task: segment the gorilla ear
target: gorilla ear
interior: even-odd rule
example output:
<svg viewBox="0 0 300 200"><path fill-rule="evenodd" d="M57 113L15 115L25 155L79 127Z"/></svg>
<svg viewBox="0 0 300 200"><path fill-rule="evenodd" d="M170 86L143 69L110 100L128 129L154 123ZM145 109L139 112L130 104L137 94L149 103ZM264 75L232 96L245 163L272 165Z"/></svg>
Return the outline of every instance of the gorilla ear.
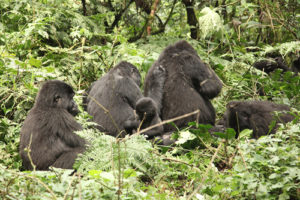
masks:
<svg viewBox="0 0 300 200"><path fill-rule="evenodd" d="M54 98L54 102L57 103L60 99L61 98L60 95L55 95Z"/></svg>
<svg viewBox="0 0 300 200"><path fill-rule="evenodd" d="M232 102L228 104L228 106L230 109L234 108L239 104L236 102Z"/></svg>

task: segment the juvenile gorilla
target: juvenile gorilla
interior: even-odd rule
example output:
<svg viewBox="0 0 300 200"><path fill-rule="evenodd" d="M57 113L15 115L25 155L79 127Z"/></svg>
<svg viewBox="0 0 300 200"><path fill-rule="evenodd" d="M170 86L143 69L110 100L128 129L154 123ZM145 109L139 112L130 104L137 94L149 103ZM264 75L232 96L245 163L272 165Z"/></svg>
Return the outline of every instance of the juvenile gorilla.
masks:
<svg viewBox="0 0 300 200"><path fill-rule="evenodd" d="M207 66L199 57L193 47L185 41L180 41L172 45L168 46L161 54L159 58L149 70L145 80L145 96L152 98L156 102L162 120L165 120L180 116L194 111L198 109L200 110L198 121L200 123L208 123L213 125L215 122L215 111L210 101L220 93L222 87L222 83L214 71ZM197 120L197 116L192 116L178 120L174 122L179 128L187 126L188 122ZM168 124L164 126L164 131L168 132L176 129L172 126Z"/></svg>
<svg viewBox="0 0 300 200"><path fill-rule="evenodd" d="M30 111L21 129L20 148L20 153L23 163L23 169L32 171L33 167L30 160L31 159L37 170L48 170L49 166L72 169L77 154L85 151L85 140L74 133L74 131L82 130L82 126L75 121L74 116L78 114L79 111L77 105L73 100L74 92L72 87L61 81L57 80L51 80L44 83L37 96L34 106Z"/></svg>
<svg viewBox="0 0 300 200"><path fill-rule="evenodd" d="M279 114L279 118L274 115L274 111L288 111L291 109L285 105L276 104L271 102L265 101L248 101L244 102L238 101L234 101L227 104L227 110L225 114L226 118L226 127L234 128L237 134L236 137L237 139L239 132L245 129L252 129L253 131L252 137L257 139L261 136L271 133L271 134L275 133L277 127L277 123L286 123L292 121L294 117L291 115L283 112ZM276 126L271 130L269 130L269 126L274 119L276 122Z"/></svg>
<svg viewBox="0 0 300 200"><path fill-rule="evenodd" d="M159 116L156 103L151 98L147 97L142 97L144 98L139 99L136 104L136 112L141 122L141 130L154 125L161 123L161 120ZM148 135L148 139L152 139L156 136L160 136L163 132L163 126L161 125L144 132L143 134Z"/></svg>
<svg viewBox="0 0 300 200"><path fill-rule="evenodd" d="M87 105L87 112L92 116L94 121L98 124L97 128L101 131L116 137L117 136L123 137L127 133L131 133L138 128L139 121L135 113L135 106L137 101L143 96L140 90L140 74L136 67L129 63L124 61L122 61L101 78L92 84L86 101Z"/></svg>

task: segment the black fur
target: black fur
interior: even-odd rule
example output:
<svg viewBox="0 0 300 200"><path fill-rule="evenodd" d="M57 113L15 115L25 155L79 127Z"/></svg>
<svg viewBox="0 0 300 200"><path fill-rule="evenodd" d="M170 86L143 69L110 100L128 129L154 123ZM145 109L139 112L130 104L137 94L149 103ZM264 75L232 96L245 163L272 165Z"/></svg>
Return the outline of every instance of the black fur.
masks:
<svg viewBox="0 0 300 200"><path fill-rule="evenodd" d="M207 66L199 57L191 45L185 41L180 41L172 45L168 46L161 54L159 58L149 70L145 80L145 96L150 97L155 101L158 106L159 112L162 120L165 120L180 116L199 109L200 111L198 123L208 123L213 125L215 122L215 111L209 99L216 97L220 92L222 87L222 83L214 71ZM197 120L195 115L187 118L181 119L174 122L179 128L186 126L188 122ZM170 125L164 125L164 131L168 132L175 129Z"/></svg>
<svg viewBox="0 0 300 200"><path fill-rule="evenodd" d="M151 98L147 97L142 97L144 98L139 99L136 104L136 112L139 117L142 124L141 125L141 130L143 130L145 128L161 123L161 120L159 116L156 103ZM163 132L163 125L156 127L149 130L143 133L143 134L148 136L149 139L151 139L155 137L156 136L160 136Z"/></svg>
<svg viewBox="0 0 300 200"><path fill-rule="evenodd" d="M257 139L261 136L266 135L269 133L275 133L277 125L271 130L269 130L269 126L273 120L276 120L276 124L279 123L286 123L293 120L294 117L292 115L285 113L279 114L279 119L274 116L274 111L288 111L291 109L285 105L276 104L271 102L265 101L248 101L244 102L238 101L234 101L227 104L226 119L226 127L234 128L237 134L236 137L238 137L240 131L247 129L252 129L253 133L252 137Z"/></svg>
<svg viewBox="0 0 300 200"><path fill-rule="evenodd" d="M287 65L285 63L282 57L281 56L277 56L279 57L265 59L257 61L253 64L254 67L269 74L277 69L282 69L283 72L290 71L291 71Z"/></svg>
<svg viewBox="0 0 300 200"><path fill-rule="evenodd" d="M124 61L122 61L101 78L92 84L91 88L89 90L89 95L86 100L87 106L87 112L92 116L94 121L99 125L98 128L100 131L105 132L113 136L123 136L127 133L131 133L138 128L139 122L135 113L135 106L137 101L143 96L139 88L140 84L140 76L139 72L136 67L129 63ZM104 112L106 111L98 104L100 104L110 112L108 113ZM109 113L113 119L110 118Z"/></svg>
<svg viewBox="0 0 300 200"><path fill-rule="evenodd" d="M67 168L72 169L73 164L78 153L82 153L85 149L85 141L73 132L82 130L82 126L75 121L74 117L79 111L77 105L73 100L74 92L72 88L64 82L56 80L51 80L44 83L37 96L34 107L30 111L21 129L20 149L20 153L23 163L23 168L26 170L32 170L33 168L25 148L30 149L30 156L34 165L35 165L37 170L47 170L51 166L62 168Z"/></svg>
<svg viewBox="0 0 300 200"><path fill-rule="evenodd" d="M292 66L292 70L295 74L299 74L300 72L300 57L299 57L293 61Z"/></svg>

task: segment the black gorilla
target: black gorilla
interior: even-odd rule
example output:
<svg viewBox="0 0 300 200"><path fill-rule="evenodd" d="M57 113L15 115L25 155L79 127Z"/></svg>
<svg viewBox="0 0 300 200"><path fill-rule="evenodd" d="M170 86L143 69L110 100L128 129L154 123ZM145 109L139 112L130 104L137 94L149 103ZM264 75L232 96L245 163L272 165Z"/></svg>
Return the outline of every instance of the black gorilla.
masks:
<svg viewBox="0 0 300 200"><path fill-rule="evenodd" d="M143 96L139 88L140 82L140 74L136 67L129 63L124 61L122 61L101 78L92 84L91 88L89 90L88 96L86 100L87 108L87 112L92 116L94 121L98 124L97 128L101 131L114 136L123 136L127 133L131 133L138 128L139 121L135 113L135 106L137 101Z"/></svg>
<svg viewBox="0 0 300 200"><path fill-rule="evenodd" d="M286 65L282 57L281 56L277 56L279 57L264 59L256 61L253 65L254 67L269 74L277 69L282 69L283 72L290 71L289 67Z"/></svg>
<svg viewBox="0 0 300 200"><path fill-rule="evenodd" d="M293 61L291 67L288 67L284 60L281 56L277 56L273 58L272 57L267 59L260 60L255 62L253 66L258 69L263 71L269 74L277 69L282 69L283 72L291 71L295 73L297 75L300 71L300 57L299 57Z"/></svg>
<svg viewBox="0 0 300 200"><path fill-rule="evenodd" d="M143 97L137 101L136 106L136 112L141 122L141 130L154 125L161 123L161 119L160 119L156 103L151 98L147 97ZM160 136L163 132L163 126L161 125L144 132L143 134L148 135L149 140L150 139L152 139L156 136Z"/></svg>
<svg viewBox="0 0 300 200"><path fill-rule="evenodd" d="M236 137L237 139L239 132L245 129L252 129L253 133L252 137L256 139L263 135L267 135L269 133L275 133L277 125L277 123L286 123L292 121L294 117L292 115L285 113L280 114L278 119L275 117L273 111L288 111L291 109L285 105L276 104L271 102L265 101L248 101L244 102L238 101L234 101L227 104L227 110L225 114L226 118L226 127L234 128L237 134ZM269 130L269 126L274 119L276 122L276 126L271 130Z"/></svg>
<svg viewBox="0 0 300 200"><path fill-rule="evenodd" d="M165 120L180 116L199 109L200 111L198 119L198 123L208 123L213 125L215 122L215 111L209 99L216 97L220 92L222 87L222 83L214 71L207 66L199 57L191 45L185 41L180 41L172 45L168 46L161 54L159 58L150 69L145 80L145 96L152 98L156 102L162 120ZM188 122L197 120L197 116L191 116L174 122L179 128L187 125ZM174 127L170 125L164 125L164 131L168 132L174 130Z"/></svg>
<svg viewBox="0 0 300 200"><path fill-rule="evenodd" d="M77 105L73 100L74 92L72 87L61 81L57 80L51 80L44 83L37 96L34 106L30 111L21 129L20 148L20 153L23 163L23 168L26 170L32 170L33 168L31 162L35 165L37 170L47 170L51 166L72 169L77 154L85 151L85 140L74 133L74 131L82 130L82 126L75 121L74 116L78 114L79 111ZM30 151L30 157L28 156Z"/></svg>
<svg viewBox="0 0 300 200"><path fill-rule="evenodd" d="M292 71L296 74L300 73L300 57L299 57L293 61L292 66Z"/></svg>

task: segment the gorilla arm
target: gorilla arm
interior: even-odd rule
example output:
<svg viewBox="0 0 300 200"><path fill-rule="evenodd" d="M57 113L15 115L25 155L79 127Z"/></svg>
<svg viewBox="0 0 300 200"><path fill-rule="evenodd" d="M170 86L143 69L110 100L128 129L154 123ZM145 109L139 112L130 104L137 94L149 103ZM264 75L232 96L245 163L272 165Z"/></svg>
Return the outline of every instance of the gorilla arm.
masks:
<svg viewBox="0 0 300 200"><path fill-rule="evenodd" d="M85 140L73 132L76 131L82 130L82 128L74 119L74 117L65 110L59 110L60 114L56 116L51 118L51 119L55 120L56 123L60 123L58 124L53 126L54 132L55 133L56 132L59 138L68 146L73 148L78 147L84 147L85 143Z"/></svg>
<svg viewBox="0 0 300 200"><path fill-rule="evenodd" d="M127 114L128 116L127 120L123 122L122 126L126 131L130 133L131 132L135 129L137 129L140 122L134 112L136 103L139 99L143 97L142 93L141 93L140 89L133 79L132 79L128 77L121 77L117 82L115 90L118 91L118 95L120 95L123 101L129 106L129 110Z"/></svg>
<svg viewBox="0 0 300 200"><path fill-rule="evenodd" d="M162 107L163 89L166 78L166 71L164 67L158 62L156 62L150 69L146 77L147 81L145 81L146 85L145 86L145 96L149 97L152 99L153 99L157 106L158 115L160 115L161 109Z"/></svg>
<svg viewBox="0 0 300 200"><path fill-rule="evenodd" d="M190 77L193 83L195 89L204 97L211 99L217 96L220 92L222 88L222 83L218 76L216 74L207 64L202 61L201 61L199 57L186 52L183 52L179 58L179 62L182 66L182 68L185 74L189 77Z"/></svg>

